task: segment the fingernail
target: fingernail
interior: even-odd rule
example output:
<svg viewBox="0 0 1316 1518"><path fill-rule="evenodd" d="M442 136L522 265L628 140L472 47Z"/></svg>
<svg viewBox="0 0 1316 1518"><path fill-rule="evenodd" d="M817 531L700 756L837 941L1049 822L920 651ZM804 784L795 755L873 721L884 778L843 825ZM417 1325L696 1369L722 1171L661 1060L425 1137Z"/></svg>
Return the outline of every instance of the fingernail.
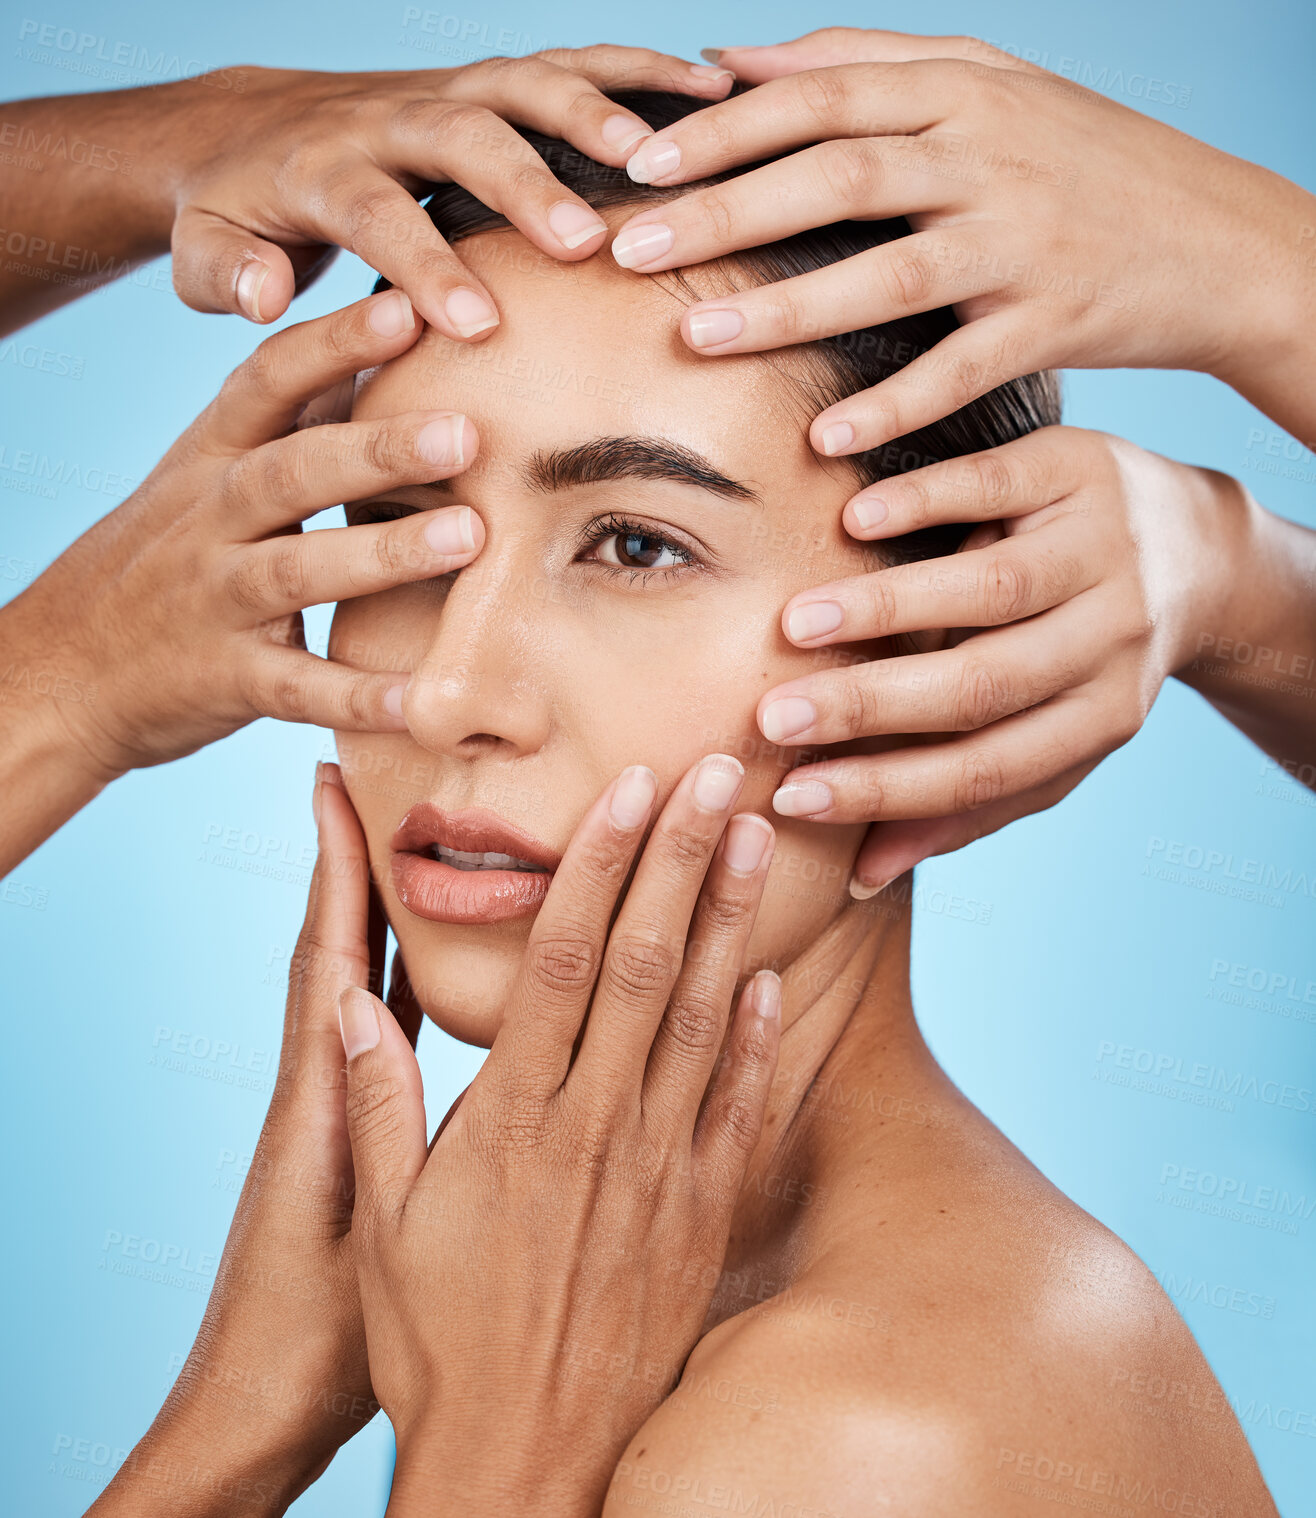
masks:
<svg viewBox="0 0 1316 1518"><path fill-rule="evenodd" d="M359 1055L372 1049L378 1044L381 1031L374 998L358 987L348 987L341 993L339 1008L340 1031L346 1058L350 1061Z"/></svg>
<svg viewBox="0 0 1316 1518"><path fill-rule="evenodd" d="M236 291L237 300L243 312L251 319L258 322L262 320L260 309L260 295L263 284L270 271L268 265L259 260L251 260L243 267L237 280Z"/></svg>
<svg viewBox="0 0 1316 1518"><path fill-rule="evenodd" d="M760 728L766 738L772 743L782 743L805 731L817 721L817 709L811 701L803 697L791 696L771 701L764 711L760 723Z"/></svg>
<svg viewBox="0 0 1316 1518"><path fill-rule="evenodd" d="M857 877L852 875L849 885L849 893L854 900L861 901L868 900L888 887L896 877L891 877L873 885L863 884Z"/></svg>
<svg viewBox="0 0 1316 1518"><path fill-rule="evenodd" d="M847 422L834 422L824 428L822 435L822 452L829 456L836 455L851 446L856 438L853 426Z"/></svg>
<svg viewBox="0 0 1316 1518"><path fill-rule="evenodd" d="M747 875L757 870L774 835L772 827L766 820L751 812L735 816L728 826L723 845L723 859L728 868L737 873Z"/></svg>
<svg viewBox="0 0 1316 1518"><path fill-rule="evenodd" d="M669 175L679 167L681 160L680 148L668 141L657 145L651 138L641 145L626 163L626 172L633 182L644 184L652 183L655 179Z"/></svg>
<svg viewBox="0 0 1316 1518"><path fill-rule="evenodd" d="M750 994L751 1006L755 1014L767 1021L776 1021L780 1016L782 1000L782 991L780 977L772 970L761 970L755 975Z"/></svg>
<svg viewBox="0 0 1316 1518"><path fill-rule="evenodd" d="M853 499L850 504L852 514L857 525L862 530L869 530L883 524L889 517L889 509L883 501L872 497L858 496Z"/></svg>
<svg viewBox="0 0 1316 1518"><path fill-rule="evenodd" d="M593 237L607 230L606 225L592 209L576 202L564 201L553 206L549 211L547 217L550 229L566 249L575 249Z"/></svg>
<svg viewBox="0 0 1316 1518"><path fill-rule="evenodd" d="M704 48L700 50L700 56L711 64L717 64L720 60L724 49L708 48Z"/></svg>
<svg viewBox="0 0 1316 1518"><path fill-rule="evenodd" d="M691 345L697 348L711 347L730 341L741 335L745 325L743 317L739 311L728 309L718 309L689 313L688 326Z"/></svg>
<svg viewBox="0 0 1316 1518"><path fill-rule="evenodd" d="M820 601L798 606L791 611L787 620L788 635L793 642L804 642L835 633L842 625L845 616L842 607L837 603L830 601Z"/></svg>
<svg viewBox="0 0 1316 1518"><path fill-rule="evenodd" d="M425 425L417 436L417 448L422 457L436 465L460 469L464 463L463 435L466 419L463 414L458 413L438 418Z"/></svg>
<svg viewBox="0 0 1316 1518"><path fill-rule="evenodd" d="M623 230L612 242L611 251L616 262L623 268L634 269L657 260L670 250L674 241L674 235L670 227L662 224L647 224L642 226Z"/></svg>
<svg viewBox="0 0 1316 1518"><path fill-rule="evenodd" d="M463 506L442 511L424 529L425 542L441 557L453 557L472 552L475 547L473 528L473 515L470 508Z"/></svg>
<svg viewBox="0 0 1316 1518"><path fill-rule="evenodd" d="M656 779L653 772L646 766L632 766L625 770L617 780L609 806L609 817L616 827L629 831L642 826L649 816L656 793Z"/></svg>
<svg viewBox="0 0 1316 1518"><path fill-rule="evenodd" d="M392 338L410 330L415 326L413 306L406 294L399 290L392 290L373 302L368 312L368 323L372 330L381 337Z"/></svg>
<svg viewBox="0 0 1316 1518"><path fill-rule="evenodd" d="M393 685L386 690L383 697L383 703L386 714L396 719L401 719L403 715L403 698L406 687L405 682Z"/></svg>
<svg viewBox="0 0 1316 1518"><path fill-rule="evenodd" d="M743 766L732 755L716 754L702 759L696 771L693 787L693 795L696 802L702 809L714 813L726 811L740 791L744 775Z"/></svg>
<svg viewBox="0 0 1316 1518"><path fill-rule="evenodd" d="M830 787L819 781L789 782L777 790L773 797L773 808L780 815L791 817L806 817L815 815L830 809L835 801Z"/></svg>
<svg viewBox="0 0 1316 1518"><path fill-rule="evenodd" d="M617 152L625 152L646 137L653 135L652 129L637 123L634 118L615 114L605 120L601 129L601 134L606 144Z"/></svg>
<svg viewBox="0 0 1316 1518"><path fill-rule="evenodd" d="M315 778L313 786L312 806L314 819L318 829L321 809L321 793L323 782L324 764L317 761L315 769Z"/></svg>
<svg viewBox="0 0 1316 1518"><path fill-rule="evenodd" d="M690 72L697 77L708 79L718 79L724 77L734 81L735 75L731 70L723 68L710 66L706 64L690 65Z"/></svg>
<svg viewBox="0 0 1316 1518"><path fill-rule="evenodd" d="M450 292L444 303L445 315L456 332L462 337L468 337L498 324L498 315L483 295L469 288L461 287Z"/></svg>

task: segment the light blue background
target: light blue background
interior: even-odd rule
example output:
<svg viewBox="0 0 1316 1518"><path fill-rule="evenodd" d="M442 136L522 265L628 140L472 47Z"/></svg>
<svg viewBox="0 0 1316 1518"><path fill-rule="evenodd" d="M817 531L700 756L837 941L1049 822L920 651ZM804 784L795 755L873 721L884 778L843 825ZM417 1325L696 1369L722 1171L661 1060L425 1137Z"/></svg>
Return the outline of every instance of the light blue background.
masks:
<svg viewBox="0 0 1316 1518"><path fill-rule="evenodd" d="M948 1071L1057 1184L1131 1243L1156 1272L1269 1303L1269 1318L1189 1299L1182 1308L1240 1414L1283 1512L1297 1518L1316 1484L1312 1217L1287 1234L1257 1207L1238 1220L1171 1205L1197 1194L1161 1186L1165 1166L1187 1167L1316 1200L1315 1117L1242 1096L1225 1111L1106 1082L1117 1044L1251 1078L1316 1086L1316 1008L1284 1000L1243 1007L1215 999L1217 961L1304 982L1313 977L1313 896L1284 891L1278 907L1230 899L1226 865L1175 883L1146 873L1158 839L1296 871L1313 866L1314 802L1189 692L1167 689L1143 733L1059 808L922 871L914 979L922 1021ZM217 1257L236 1197L236 1157L251 1153L267 1096L214 1078L232 1066L202 1057L170 1071L157 1058L174 1033L235 1047L239 1064L274 1064L287 959L301 920L311 851L310 774L326 735L263 722L200 755L121 781L19 869L0 893L9 1083L4 1109L10 1224L2 1263L9 1335L4 1418L7 1511L78 1514L156 1410L198 1326L206 1294L114 1275L106 1236L128 1233ZM1316 14L1305 0L1245 4L1049 3L745 6L678 0L629 15L615 6L438 0L434 53L402 4L357 0L293 6L234 0L215 6L64 4L11 10L0 28L0 89L6 98L104 87L108 80L69 69L77 54L23 57L22 18L47 21L201 68L241 63L392 69L602 40L650 44L695 57L700 45L777 40L821 21L976 34L1035 56L1189 132L1314 187ZM190 313L171 295L163 263L40 323L0 352L0 590L9 595L118 500L116 494L64 484L45 497L28 492L16 450L30 449L65 467L142 478L255 341L245 323ZM1310 524L1316 519L1316 459L1269 457L1281 435L1234 395L1203 377L1123 373L1080 375L1068 382L1068 419L1243 476L1270 507ZM296 1508L302 1515L382 1512L390 1439L381 1418ZM477 1056L427 1030L421 1049L431 1101L440 1113L473 1072ZM345 258L295 310L300 319L356 298L368 287L365 269ZM68 357L78 377L25 367L26 344ZM973 922L944 909L943 892L975 902ZM69 1442L104 1447L76 1466ZM474 41L443 39L469 22ZM249 873L254 857L281 874Z"/></svg>

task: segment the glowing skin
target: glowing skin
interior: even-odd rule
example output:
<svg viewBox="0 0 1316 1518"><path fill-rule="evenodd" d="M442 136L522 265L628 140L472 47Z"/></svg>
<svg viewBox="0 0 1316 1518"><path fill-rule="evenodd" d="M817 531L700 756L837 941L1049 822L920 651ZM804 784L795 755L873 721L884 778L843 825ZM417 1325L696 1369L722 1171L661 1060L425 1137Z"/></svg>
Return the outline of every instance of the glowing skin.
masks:
<svg viewBox="0 0 1316 1518"><path fill-rule="evenodd" d="M839 514L854 485L848 468L820 460L806 444L809 365L790 353L706 365L682 343L672 321L684 298L670 284L617 269L602 259L567 268L536 252L513 232L494 232L463 242L463 257L497 283L503 326L479 349L465 349L431 330L407 357L373 372L360 385L353 416L363 419L436 398L479 419L482 452L456 487L410 488L348 512L353 522L457 500L473 508L486 526L487 544L471 573L339 605L330 646L335 657L357 665L386 647L390 668L414 671L403 701L410 734L339 737L345 780L364 825L375 872L411 976L429 1013L462 1040L488 1045L527 931L527 919L467 927L425 921L401 905L390 855L393 832L416 802L491 812L560 854L590 801L625 765L647 763L658 775L660 800L701 753L736 754L748 771L740 806L771 817L779 832L773 876L750 949L753 963L791 960L848 902L848 871L864 827L822 827L773 815L771 795L798 752L767 743L755 726L756 702L767 687L848 656L793 648L780 631L781 609L791 595L821 580L873 568L874 556L846 536ZM755 492L755 501L668 479L624 478L544 490L525 479L534 457L615 436L656 438L700 454L721 474ZM630 545L612 529L617 518L653 537Z"/></svg>

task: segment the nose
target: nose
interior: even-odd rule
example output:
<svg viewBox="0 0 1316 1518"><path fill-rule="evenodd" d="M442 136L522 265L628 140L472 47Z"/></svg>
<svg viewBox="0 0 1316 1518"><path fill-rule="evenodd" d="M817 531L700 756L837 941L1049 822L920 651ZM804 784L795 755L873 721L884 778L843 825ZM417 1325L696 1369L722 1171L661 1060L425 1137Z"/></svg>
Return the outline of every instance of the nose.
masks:
<svg viewBox="0 0 1316 1518"><path fill-rule="evenodd" d="M403 715L415 740L432 752L460 759L483 757L519 758L538 751L546 741L552 721L539 650L543 637L523 582L512 564L483 557L455 576L437 616L433 634L404 691Z"/></svg>

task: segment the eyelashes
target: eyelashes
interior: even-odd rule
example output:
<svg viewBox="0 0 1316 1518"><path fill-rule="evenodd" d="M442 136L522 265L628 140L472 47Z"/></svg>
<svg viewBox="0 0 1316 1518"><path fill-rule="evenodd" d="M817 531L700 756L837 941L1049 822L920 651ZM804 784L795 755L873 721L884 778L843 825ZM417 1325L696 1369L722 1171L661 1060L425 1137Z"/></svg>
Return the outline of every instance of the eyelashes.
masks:
<svg viewBox="0 0 1316 1518"><path fill-rule="evenodd" d="M712 554L674 534L671 530L615 512L610 512L587 523L581 533L573 562L589 564L613 577L625 577L628 583L662 583L672 578L709 568ZM385 500L347 507L348 525L380 524L399 520L417 513L420 509ZM622 554L633 558L640 553L655 553L660 558L666 555L671 562L650 564L621 562ZM618 540L622 546L612 560L599 555L614 540Z"/></svg>

